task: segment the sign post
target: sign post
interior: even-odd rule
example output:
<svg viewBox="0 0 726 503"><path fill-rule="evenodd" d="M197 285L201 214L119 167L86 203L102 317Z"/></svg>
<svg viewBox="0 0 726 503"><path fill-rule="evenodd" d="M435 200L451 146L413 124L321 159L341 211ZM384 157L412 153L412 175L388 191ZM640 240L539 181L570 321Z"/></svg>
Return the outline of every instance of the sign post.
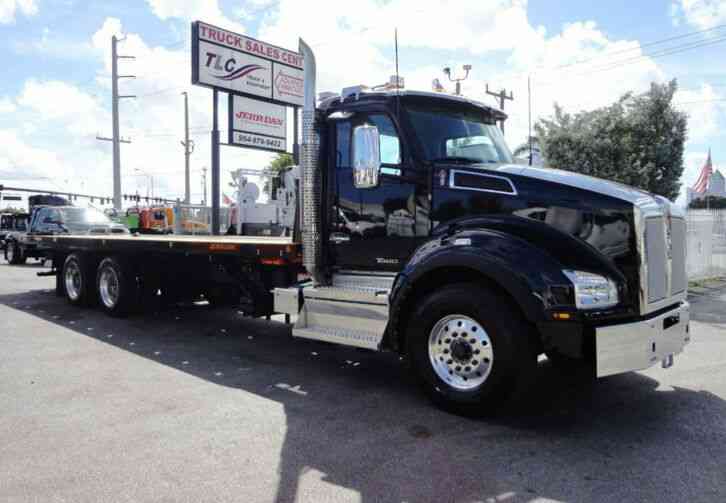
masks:
<svg viewBox="0 0 726 503"><path fill-rule="evenodd" d="M211 149L212 147L211 172L212 188L211 192L212 202L212 235L219 235L220 231L219 213L220 205L220 135L218 127L218 92L215 88L213 91L213 127L211 135Z"/></svg>

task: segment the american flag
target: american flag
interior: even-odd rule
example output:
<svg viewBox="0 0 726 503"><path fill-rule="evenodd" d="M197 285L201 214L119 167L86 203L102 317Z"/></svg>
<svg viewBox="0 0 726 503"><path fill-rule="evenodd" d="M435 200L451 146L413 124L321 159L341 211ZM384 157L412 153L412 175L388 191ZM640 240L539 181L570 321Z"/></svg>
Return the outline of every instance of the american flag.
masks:
<svg viewBox="0 0 726 503"><path fill-rule="evenodd" d="M712 176L713 172L710 148L709 150L708 157L706 162L702 169L698 179L692 188L693 191L699 193L703 193L707 190L711 176Z"/></svg>

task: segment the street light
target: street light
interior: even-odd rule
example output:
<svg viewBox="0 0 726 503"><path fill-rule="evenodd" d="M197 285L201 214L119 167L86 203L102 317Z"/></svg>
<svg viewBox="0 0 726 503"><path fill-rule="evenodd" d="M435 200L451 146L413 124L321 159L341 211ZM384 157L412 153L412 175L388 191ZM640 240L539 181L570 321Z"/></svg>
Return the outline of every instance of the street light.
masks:
<svg viewBox="0 0 726 503"><path fill-rule="evenodd" d="M135 172L139 173L139 176L143 176L147 177L147 199L148 201L149 193L149 185L151 188L151 196L153 199L154 195L154 180L153 175L150 174L139 169L140 168L135 168Z"/></svg>

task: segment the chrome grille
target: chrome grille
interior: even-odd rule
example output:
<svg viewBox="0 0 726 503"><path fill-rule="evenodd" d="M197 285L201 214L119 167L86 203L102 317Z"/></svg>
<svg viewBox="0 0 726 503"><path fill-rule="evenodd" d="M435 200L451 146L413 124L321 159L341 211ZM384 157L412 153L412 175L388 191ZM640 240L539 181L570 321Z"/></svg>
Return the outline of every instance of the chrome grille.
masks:
<svg viewBox="0 0 726 503"><path fill-rule="evenodd" d="M673 205L664 198L655 195L655 198L645 197L635 203L635 220L637 245L640 258L640 313L644 315L685 300L687 287L687 279L685 267L686 245L686 229L683 210Z"/></svg>
<svg viewBox="0 0 726 503"><path fill-rule="evenodd" d="M686 263L686 241L687 229L685 220L680 218L672 218L671 225L671 268L672 272L671 281L671 296L685 291L687 286Z"/></svg>
<svg viewBox="0 0 726 503"><path fill-rule="evenodd" d="M648 292L648 303L655 302L665 298L667 294L666 241L664 219L661 215L661 217L647 218L645 227L646 237L645 241L646 249L647 274Z"/></svg>

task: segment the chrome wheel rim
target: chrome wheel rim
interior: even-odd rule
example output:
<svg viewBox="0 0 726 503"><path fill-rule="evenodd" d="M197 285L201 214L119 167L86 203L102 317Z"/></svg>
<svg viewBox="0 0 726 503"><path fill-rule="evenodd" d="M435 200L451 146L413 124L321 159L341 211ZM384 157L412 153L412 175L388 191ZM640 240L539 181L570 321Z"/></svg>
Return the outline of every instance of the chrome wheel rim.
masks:
<svg viewBox="0 0 726 503"><path fill-rule="evenodd" d="M70 262L66 265L64 274L65 280L65 289L68 296L71 300L77 300L80 298L81 292L82 277L80 269L76 262Z"/></svg>
<svg viewBox="0 0 726 503"><path fill-rule="evenodd" d="M99 289L101 300L107 308L112 308L117 304L119 296L119 281L118 276L114 268L105 266L101 273L99 281Z"/></svg>
<svg viewBox="0 0 726 503"><path fill-rule="evenodd" d="M15 245L14 244L10 244L8 245L7 246L6 257L8 262L12 262L14 258L14 249Z"/></svg>
<svg viewBox="0 0 726 503"><path fill-rule="evenodd" d="M491 340L486 331L477 321L467 316L459 314L453 314L443 318L436 323L430 333L428 347L431 364L437 376L444 382L453 388L460 391L469 391L481 386L487 379L491 372L493 365L493 349Z"/></svg>

